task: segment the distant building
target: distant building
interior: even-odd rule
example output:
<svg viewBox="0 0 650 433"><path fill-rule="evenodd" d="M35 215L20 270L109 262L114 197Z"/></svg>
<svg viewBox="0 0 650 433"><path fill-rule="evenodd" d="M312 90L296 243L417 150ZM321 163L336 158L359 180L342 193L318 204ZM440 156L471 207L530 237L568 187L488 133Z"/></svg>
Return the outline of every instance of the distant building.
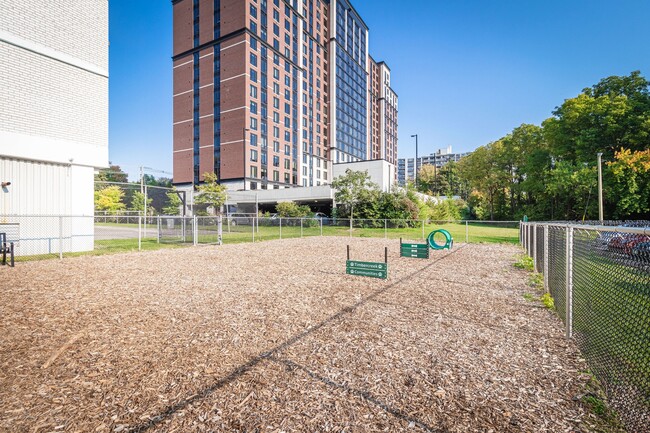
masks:
<svg viewBox="0 0 650 433"><path fill-rule="evenodd" d="M297 187L315 187L328 184L334 179L333 164L382 159L395 166L397 151L397 95L391 89L390 70L384 62L376 63L368 54L368 27L348 0L273 1L211 0L173 0L173 74L173 182L180 188L191 188L203 182L203 173L212 172L231 190L279 189Z"/></svg>
<svg viewBox="0 0 650 433"><path fill-rule="evenodd" d="M457 162L463 157L464 157L472 153L471 152L459 153L453 153L451 145L444 149L440 149L436 152L425 156L418 157L417 166L418 171L422 166L427 164L436 166L439 169L451 161ZM398 185L405 185L407 181L415 181L416 163L415 158L399 158L397 171L398 175Z"/></svg>
<svg viewBox="0 0 650 433"><path fill-rule="evenodd" d="M50 250L61 242L67 251L93 248L94 170L108 166L108 0L68 0L64 1L38 0L1 0L0 5L0 182L11 184L0 189L0 223L7 223L10 215L83 215L91 217L73 222L69 218L65 220L64 240L59 239L59 221L39 219L42 231L55 223L56 243L43 233L27 233L37 229L21 223L21 237L35 240L21 242L20 250ZM70 241L70 230L86 230L83 236Z"/></svg>

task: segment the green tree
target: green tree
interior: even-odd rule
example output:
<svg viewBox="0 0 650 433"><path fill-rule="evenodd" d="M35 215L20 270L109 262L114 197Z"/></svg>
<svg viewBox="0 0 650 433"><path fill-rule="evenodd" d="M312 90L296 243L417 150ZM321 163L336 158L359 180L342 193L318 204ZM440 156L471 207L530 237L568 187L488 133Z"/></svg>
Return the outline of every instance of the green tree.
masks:
<svg viewBox="0 0 650 433"><path fill-rule="evenodd" d="M180 215L180 208L182 205L182 201L174 187L174 190L166 193L167 201L167 205L163 209L163 213L166 215Z"/></svg>
<svg viewBox="0 0 650 433"><path fill-rule="evenodd" d="M634 217L642 219L650 219L650 150L632 152L628 149L622 149L615 153L615 160L607 163L611 172L610 190L609 195L620 198L615 203L613 217L618 219Z"/></svg>
<svg viewBox="0 0 650 433"><path fill-rule="evenodd" d="M198 194L195 198L195 202L202 205L213 208L213 212L220 212L221 207L225 202L227 197L226 190L226 186L219 184L216 174L207 172L204 175L204 183L197 187Z"/></svg>
<svg viewBox="0 0 650 433"><path fill-rule="evenodd" d="M280 217L295 218L300 218L308 216L311 212L310 206L306 205L299 205L292 201L287 201L285 202L281 202L276 205L276 211Z"/></svg>
<svg viewBox="0 0 650 433"><path fill-rule="evenodd" d="M114 185L95 191L94 195L95 207L96 210L105 211L112 213L116 213L117 211L124 210L126 207L122 200L124 196L124 191L119 187Z"/></svg>
<svg viewBox="0 0 650 433"><path fill-rule="evenodd" d="M145 194L138 191L133 193L130 210L140 212L144 212L145 208ZM147 214L150 215L153 213L154 209L151 205L153 199L147 197L146 202Z"/></svg>
<svg viewBox="0 0 650 433"><path fill-rule="evenodd" d="M100 169L95 176L95 181L100 182L117 182L126 183L128 180L128 175L123 171L119 165L113 165L109 163L109 168L105 169Z"/></svg>
<svg viewBox="0 0 650 433"><path fill-rule="evenodd" d="M339 218L344 214L348 214L350 218L354 218L354 211L357 204L364 195L372 194L373 190L379 191L378 185L371 181L367 171L354 171L348 168L345 174L336 178L332 183L332 188L336 189L335 196L336 203L342 205L343 209L338 211Z"/></svg>

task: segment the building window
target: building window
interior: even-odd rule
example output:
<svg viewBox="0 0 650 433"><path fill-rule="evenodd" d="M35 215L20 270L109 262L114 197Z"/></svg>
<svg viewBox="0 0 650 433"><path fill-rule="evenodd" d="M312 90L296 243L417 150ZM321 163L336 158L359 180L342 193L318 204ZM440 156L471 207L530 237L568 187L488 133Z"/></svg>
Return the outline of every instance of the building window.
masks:
<svg viewBox="0 0 650 433"><path fill-rule="evenodd" d="M275 155L273 157L273 166L275 167L279 167L279 156Z"/></svg>
<svg viewBox="0 0 650 433"><path fill-rule="evenodd" d="M256 162L258 159L258 151L254 149L251 149L250 154L250 160Z"/></svg>
<svg viewBox="0 0 650 433"><path fill-rule="evenodd" d="M257 98L257 90L256 86L255 86L251 84L250 87L250 96L256 98Z"/></svg>
<svg viewBox="0 0 650 433"><path fill-rule="evenodd" d="M250 177L255 178L257 178L257 167L255 166L251 166L250 169Z"/></svg>

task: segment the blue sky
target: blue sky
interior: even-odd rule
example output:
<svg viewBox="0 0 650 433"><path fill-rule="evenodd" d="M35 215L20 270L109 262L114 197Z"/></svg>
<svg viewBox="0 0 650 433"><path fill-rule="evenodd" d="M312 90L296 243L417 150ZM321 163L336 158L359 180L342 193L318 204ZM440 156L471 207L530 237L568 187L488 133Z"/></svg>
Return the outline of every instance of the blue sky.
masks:
<svg viewBox="0 0 650 433"><path fill-rule="evenodd" d="M416 150L411 134L419 134L419 153L424 154L451 145L454 151L469 151L501 137L522 123L541 123L565 99L575 96L583 89L610 75L626 75L637 69L650 79L650 0L352 0L370 30L370 52L377 61L385 60L392 71L392 86L399 96L399 157L413 157ZM110 112L109 159L135 178L139 165L172 172L172 72L171 68L172 8L169 0L109 0L110 26Z"/></svg>

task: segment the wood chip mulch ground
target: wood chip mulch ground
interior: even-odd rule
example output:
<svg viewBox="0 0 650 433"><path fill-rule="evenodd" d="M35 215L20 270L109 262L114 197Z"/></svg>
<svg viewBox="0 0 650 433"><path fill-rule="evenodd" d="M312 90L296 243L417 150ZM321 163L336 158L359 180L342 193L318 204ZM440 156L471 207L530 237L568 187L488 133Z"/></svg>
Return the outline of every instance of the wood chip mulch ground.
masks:
<svg viewBox="0 0 650 433"><path fill-rule="evenodd" d="M214 246L24 263L0 269L0 431L17 432L284 432L296 431L563 432L587 431L585 409L574 398L584 391L586 367L573 343L564 338L562 325L553 312L525 299L527 274L512 267L518 247L501 245L458 245L450 252L433 251L429 260L399 258L399 240L316 237L236 245ZM389 246L389 278L385 280L345 275L345 254L349 243L353 260L383 261L384 246Z"/></svg>

